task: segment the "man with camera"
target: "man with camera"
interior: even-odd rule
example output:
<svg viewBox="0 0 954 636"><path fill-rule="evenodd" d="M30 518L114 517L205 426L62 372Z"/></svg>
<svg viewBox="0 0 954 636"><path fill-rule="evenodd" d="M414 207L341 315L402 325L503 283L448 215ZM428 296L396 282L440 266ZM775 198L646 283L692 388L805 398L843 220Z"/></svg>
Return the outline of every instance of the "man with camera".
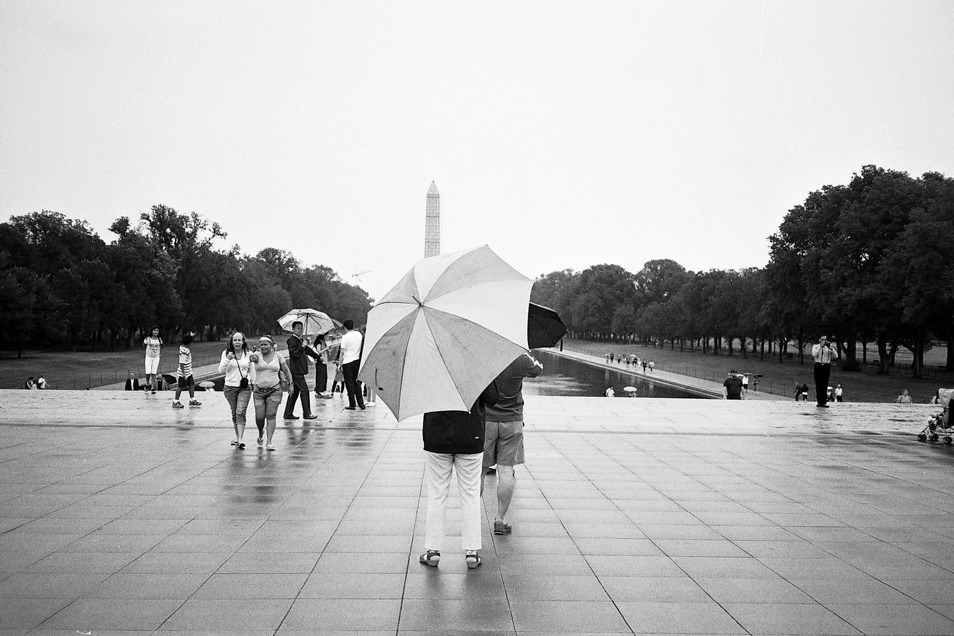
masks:
<svg viewBox="0 0 954 636"><path fill-rule="evenodd" d="M817 407L824 408L828 408L828 386L830 378L831 365L838 357L837 351L832 347L828 337L822 336L819 340L812 348L812 354L815 360L813 372L815 387L816 391Z"/></svg>

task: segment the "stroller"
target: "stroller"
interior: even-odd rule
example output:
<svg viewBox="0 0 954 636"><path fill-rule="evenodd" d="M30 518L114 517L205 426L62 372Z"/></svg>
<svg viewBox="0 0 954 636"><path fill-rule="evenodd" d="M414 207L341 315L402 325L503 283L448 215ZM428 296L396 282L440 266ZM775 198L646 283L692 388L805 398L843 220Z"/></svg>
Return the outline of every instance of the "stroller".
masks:
<svg viewBox="0 0 954 636"><path fill-rule="evenodd" d="M917 436L918 440L923 442L928 441L936 442L939 438L938 429L944 434L943 443L951 445L954 440L951 435L954 434L954 423L951 422L950 413L950 405L952 397L954 397L954 389L938 389L937 394L938 403L943 407L941 412L935 415L928 421L928 425Z"/></svg>

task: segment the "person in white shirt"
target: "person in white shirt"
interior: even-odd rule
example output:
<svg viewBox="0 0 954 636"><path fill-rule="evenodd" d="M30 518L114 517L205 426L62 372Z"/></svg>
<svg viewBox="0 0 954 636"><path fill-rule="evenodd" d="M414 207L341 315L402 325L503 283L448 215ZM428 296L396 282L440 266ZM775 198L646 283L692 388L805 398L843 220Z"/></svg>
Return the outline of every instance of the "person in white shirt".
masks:
<svg viewBox="0 0 954 636"><path fill-rule="evenodd" d="M243 438L246 425L246 413L252 396L251 392L249 374L250 355L246 339L243 333L237 331L232 334L225 350L222 354L218 369L219 373L225 373L223 392L230 409L235 437L231 444L239 449L245 449Z"/></svg>
<svg viewBox="0 0 954 636"><path fill-rule="evenodd" d="M360 362L360 357L363 339L361 333L355 330L353 321L349 319L343 322L343 326L347 331L340 341L339 363L341 367L348 396L349 406L345 410L355 410L356 406L362 410L366 408L363 399L362 393L358 385L357 378Z"/></svg>
<svg viewBox="0 0 954 636"><path fill-rule="evenodd" d="M827 403L829 395L828 390L832 362L838 358L838 354L831 346L831 344L827 337L822 336L819 340L812 348L812 352L815 362L813 371L816 393L817 407L824 408L829 408Z"/></svg>

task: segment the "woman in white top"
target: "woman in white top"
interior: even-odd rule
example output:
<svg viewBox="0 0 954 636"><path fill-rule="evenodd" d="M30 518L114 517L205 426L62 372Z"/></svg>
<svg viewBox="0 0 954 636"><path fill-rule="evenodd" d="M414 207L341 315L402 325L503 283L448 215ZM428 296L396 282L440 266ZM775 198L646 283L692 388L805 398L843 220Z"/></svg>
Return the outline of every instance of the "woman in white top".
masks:
<svg viewBox="0 0 954 636"><path fill-rule="evenodd" d="M230 407L235 437L231 444L239 449L244 449L246 444L242 441L246 424L246 413L251 397L251 392L249 376L250 356L245 336L240 332L234 332L230 338L227 346L223 353L218 367L218 371L225 374L224 389L224 395Z"/></svg>
<svg viewBox="0 0 954 636"><path fill-rule="evenodd" d="M256 421L259 434L257 442L260 447L263 443L263 439L267 435L266 451L275 451L272 440L276 424L276 416L283 397L283 392L291 377L290 371L285 360L275 349L274 341L267 335L261 337L259 341L260 352L253 351L250 357L251 363L249 370Z"/></svg>
<svg viewBox="0 0 954 636"><path fill-rule="evenodd" d="M163 342L159 335L160 331L158 326L154 326L151 330L150 335L144 339L143 344L145 347L145 365L146 385L151 387L151 394L156 394L156 383L159 372L159 368L161 349Z"/></svg>

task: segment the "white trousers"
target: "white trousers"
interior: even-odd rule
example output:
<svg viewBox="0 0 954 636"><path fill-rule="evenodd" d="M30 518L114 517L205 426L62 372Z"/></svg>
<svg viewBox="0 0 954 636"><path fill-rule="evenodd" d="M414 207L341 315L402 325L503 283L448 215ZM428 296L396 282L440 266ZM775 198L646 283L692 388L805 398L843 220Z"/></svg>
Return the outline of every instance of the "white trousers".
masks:
<svg viewBox="0 0 954 636"><path fill-rule="evenodd" d="M483 453L469 454L440 454L425 451L425 479L427 486L427 508L425 549L430 550L442 550L444 540L446 503L450 485L452 470L456 474L459 494L461 501L461 537L463 550L479 550L481 546L481 513L480 484Z"/></svg>

